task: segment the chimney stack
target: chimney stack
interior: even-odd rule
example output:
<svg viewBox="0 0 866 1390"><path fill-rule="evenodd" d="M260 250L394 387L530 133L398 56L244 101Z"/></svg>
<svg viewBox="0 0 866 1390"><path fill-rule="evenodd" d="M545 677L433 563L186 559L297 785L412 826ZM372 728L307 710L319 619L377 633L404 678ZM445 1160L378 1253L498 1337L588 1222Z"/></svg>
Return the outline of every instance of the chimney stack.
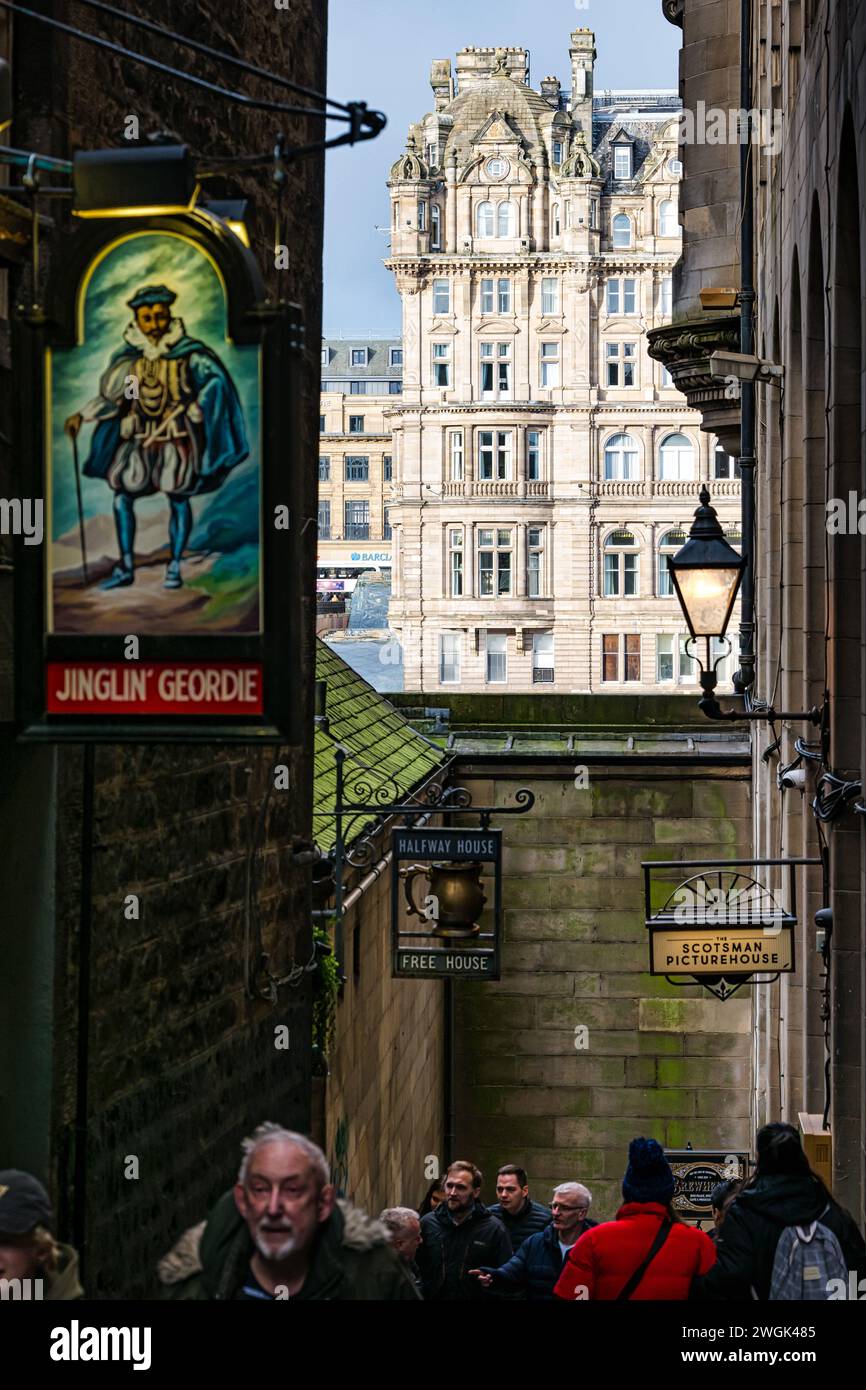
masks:
<svg viewBox="0 0 866 1390"><path fill-rule="evenodd" d="M559 79L554 76L548 76L542 79L540 86L540 94L554 109L558 110L560 106L560 97L561 85Z"/></svg>
<svg viewBox="0 0 866 1390"><path fill-rule="evenodd" d="M592 148L592 122L594 75L594 65L596 57L595 38L593 31L585 28L572 31L570 53L572 72L571 113L577 128L586 132L588 146Z"/></svg>

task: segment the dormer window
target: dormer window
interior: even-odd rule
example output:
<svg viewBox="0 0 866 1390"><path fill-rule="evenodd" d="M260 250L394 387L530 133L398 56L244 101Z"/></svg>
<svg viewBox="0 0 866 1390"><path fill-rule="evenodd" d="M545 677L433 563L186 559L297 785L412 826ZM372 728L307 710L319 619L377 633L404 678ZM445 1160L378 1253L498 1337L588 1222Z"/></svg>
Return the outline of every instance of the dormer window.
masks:
<svg viewBox="0 0 866 1390"><path fill-rule="evenodd" d="M351 349L351 366L367 366L369 363L369 348Z"/></svg>
<svg viewBox="0 0 866 1390"><path fill-rule="evenodd" d="M630 144L616 144L614 148L614 179L632 179L632 148Z"/></svg>
<svg viewBox="0 0 866 1390"><path fill-rule="evenodd" d="M553 163L556 167L562 164L563 150L563 142L560 140L554 140L552 144L552 153Z"/></svg>
<svg viewBox="0 0 866 1390"><path fill-rule="evenodd" d="M329 363L330 357L330 352L328 347L324 346L321 349L321 365L326 367Z"/></svg>

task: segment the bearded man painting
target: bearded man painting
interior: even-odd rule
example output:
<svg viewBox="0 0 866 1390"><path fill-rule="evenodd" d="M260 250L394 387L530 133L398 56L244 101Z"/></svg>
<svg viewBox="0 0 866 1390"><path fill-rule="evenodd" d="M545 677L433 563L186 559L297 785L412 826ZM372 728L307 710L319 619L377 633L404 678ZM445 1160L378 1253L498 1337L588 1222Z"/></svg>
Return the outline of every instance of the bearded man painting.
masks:
<svg viewBox="0 0 866 1390"><path fill-rule="evenodd" d="M101 587L108 590L134 584L135 499L163 492L169 502L169 557L163 587L174 590L183 586L181 563L192 526L191 498L217 490L231 471L248 456L249 448L241 402L232 378L216 353L202 341L188 336L182 319L173 315L172 306L178 295L164 284L150 284L139 289L127 303L134 315L123 335L123 345L112 355L100 380L98 395L65 421L65 432L75 439L86 422L95 424L83 475L105 480L114 493L113 508L120 559Z"/></svg>

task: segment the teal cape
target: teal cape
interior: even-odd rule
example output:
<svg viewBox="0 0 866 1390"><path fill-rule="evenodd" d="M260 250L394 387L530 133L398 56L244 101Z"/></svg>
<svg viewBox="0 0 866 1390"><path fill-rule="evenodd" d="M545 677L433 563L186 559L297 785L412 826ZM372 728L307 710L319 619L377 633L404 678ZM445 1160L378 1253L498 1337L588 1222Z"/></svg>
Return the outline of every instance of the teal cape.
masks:
<svg viewBox="0 0 866 1390"><path fill-rule="evenodd" d="M211 492L220 486L228 472L248 456L249 448L240 398L231 377L217 355L202 342L185 335L165 355L166 359L189 358L190 379L203 415L204 445L200 475L193 495ZM121 416L117 415L99 422L94 430L89 453L83 467L85 476L105 479L121 441L120 431ZM126 344L110 358L109 370L124 359L134 360L141 354L138 349Z"/></svg>

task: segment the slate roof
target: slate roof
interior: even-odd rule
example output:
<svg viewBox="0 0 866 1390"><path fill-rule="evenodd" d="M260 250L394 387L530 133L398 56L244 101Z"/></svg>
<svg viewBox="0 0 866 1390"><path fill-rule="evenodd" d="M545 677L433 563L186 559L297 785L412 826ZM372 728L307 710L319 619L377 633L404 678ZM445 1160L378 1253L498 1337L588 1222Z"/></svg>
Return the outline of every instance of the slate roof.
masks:
<svg viewBox="0 0 866 1390"><path fill-rule="evenodd" d="M402 364L390 366L390 348L403 348L402 338L374 338L344 339L322 338L322 348L328 348L329 362L321 368L322 377L329 379L351 379L402 380L403 370ZM351 349L368 349L368 361L366 365L351 365Z"/></svg>
<svg viewBox="0 0 866 1390"><path fill-rule="evenodd" d="M350 758L345 762L346 800L370 803L379 787L385 790L389 802L412 791L449 760L448 754L432 745L394 707L347 664L332 647L317 639L316 678L327 685L326 711L331 733L316 729L314 751L313 838L324 854L334 850L334 817L316 813L333 810L336 790L335 740L359 761ZM349 841L359 837L365 821L361 818L346 825L344 833Z"/></svg>
<svg viewBox="0 0 866 1390"><path fill-rule="evenodd" d="M637 193L642 191L641 180L644 174L644 165L659 137L661 129L668 120L677 114L675 109L666 113L663 121L617 112L611 121L593 119L593 155L600 163L605 182L604 192ZM624 132L633 139L633 176L631 180L614 179L611 140L620 132Z"/></svg>
<svg viewBox="0 0 866 1390"><path fill-rule="evenodd" d="M446 143L446 164L453 148L457 150L459 161L468 158L474 138L492 113L497 111L509 117L512 126L531 150L543 144L542 132L555 113L554 109L537 91L512 77L500 75L486 78L463 92L458 93L441 114L451 116L454 122Z"/></svg>

